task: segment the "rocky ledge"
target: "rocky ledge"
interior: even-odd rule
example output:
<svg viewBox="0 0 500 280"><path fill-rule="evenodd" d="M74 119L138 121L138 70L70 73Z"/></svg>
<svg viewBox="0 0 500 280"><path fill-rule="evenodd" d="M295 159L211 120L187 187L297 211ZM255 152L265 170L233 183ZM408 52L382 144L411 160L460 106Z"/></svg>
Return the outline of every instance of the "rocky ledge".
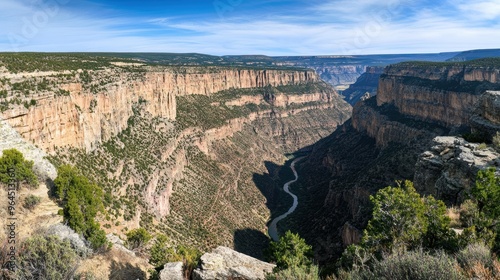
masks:
<svg viewBox="0 0 500 280"><path fill-rule="evenodd" d="M436 137L433 141L433 145L431 149L421 154L416 165L416 170L414 180L415 187L421 194L430 194L450 204L456 204L464 199L464 192L475 184L476 175L479 170L483 170L489 167L496 167L500 166L500 154L490 147L487 147L483 144L470 143L459 137Z"/></svg>
<svg viewBox="0 0 500 280"><path fill-rule="evenodd" d="M266 273L271 273L275 265L267 263L243 254L237 252L229 248L220 246L209 253L204 254L201 258L201 267L197 269L193 272L193 279L198 280L232 279L241 279L250 280L265 279Z"/></svg>

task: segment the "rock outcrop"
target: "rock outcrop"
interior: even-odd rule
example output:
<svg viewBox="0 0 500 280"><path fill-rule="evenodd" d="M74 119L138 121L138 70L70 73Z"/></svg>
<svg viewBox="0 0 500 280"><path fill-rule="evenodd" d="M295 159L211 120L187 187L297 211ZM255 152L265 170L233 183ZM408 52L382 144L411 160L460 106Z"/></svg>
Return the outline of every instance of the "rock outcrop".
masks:
<svg viewBox="0 0 500 280"><path fill-rule="evenodd" d="M250 280L264 280L266 273L271 273L275 265L263 262L225 247L220 246L213 250L212 253L206 253L201 258L201 264L200 268L194 270L193 275L193 279L198 280L235 279Z"/></svg>
<svg viewBox="0 0 500 280"><path fill-rule="evenodd" d="M483 170L489 167L496 167L500 166L500 154L492 148L488 148L483 144L470 143L459 137L436 137L433 141L433 145L431 149L421 154L417 163L414 179L415 188L422 194L430 194L450 204L456 204L462 202L465 198L466 191L474 186L476 175L479 170Z"/></svg>
<svg viewBox="0 0 500 280"><path fill-rule="evenodd" d="M3 150L15 148L24 154L25 159L30 160L34 162L34 172L43 180L49 179L52 180L56 179L57 173L56 168L46 158L47 154L43 150L31 143L25 139L13 128L12 128L8 122L0 118L0 154Z"/></svg>
<svg viewBox="0 0 500 280"><path fill-rule="evenodd" d="M184 280L183 269L184 266L183 262L176 262L174 263L169 263L165 264L163 269L160 271L159 276L159 280Z"/></svg>
<svg viewBox="0 0 500 280"><path fill-rule="evenodd" d="M46 234L49 235L53 235L57 236L62 240L68 240L73 248L80 256L85 257L90 256L94 251L90 248L89 248L82 236L77 233L72 229L69 226L59 223L51 226L47 229Z"/></svg>

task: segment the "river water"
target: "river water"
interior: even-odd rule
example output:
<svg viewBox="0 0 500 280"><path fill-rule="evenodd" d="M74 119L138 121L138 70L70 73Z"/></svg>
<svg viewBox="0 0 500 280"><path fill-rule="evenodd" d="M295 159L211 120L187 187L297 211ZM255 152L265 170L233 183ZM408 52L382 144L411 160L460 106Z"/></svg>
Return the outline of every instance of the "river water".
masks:
<svg viewBox="0 0 500 280"><path fill-rule="evenodd" d="M289 186L297 181L299 177L298 176L297 172L295 169L295 163L305 157L301 157L294 160L291 165L291 170L292 170L295 177L294 179L284 184L283 189L283 190L291 196L292 196L293 200L293 204L292 205L287 212L279 216L272 220L269 226L268 231L269 236L275 241L279 241L279 236L277 230L277 223L282 220L286 218L287 216L295 211L298 205L298 197L289 190Z"/></svg>

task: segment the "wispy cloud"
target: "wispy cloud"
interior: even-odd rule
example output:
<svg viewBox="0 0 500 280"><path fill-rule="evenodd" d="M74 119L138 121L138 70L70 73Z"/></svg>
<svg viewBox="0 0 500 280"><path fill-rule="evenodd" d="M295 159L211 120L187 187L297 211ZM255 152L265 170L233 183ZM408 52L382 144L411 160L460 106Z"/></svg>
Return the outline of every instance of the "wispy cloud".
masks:
<svg viewBox="0 0 500 280"><path fill-rule="evenodd" d="M463 15L471 19L488 20L498 19L500 16L500 0L488 0L484 1L473 1L475 2L467 1L458 1L458 7L463 13Z"/></svg>
<svg viewBox="0 0 500 280"><path fill-rule="evenodd" d="M106 51L199 52L213 54L256 54L279 55L394 53L413 52L433 52L500 47L498 32L500 25L500 0L487 0L468 2L462 0L430 1L389 0L385 1L367 0L363 1L329 0L320 3L297 1L290 14L281 8L279 13L250 13L235 12L221 19L214 11L209 17L206 12L189 18L170 15L123 14L112 10L96 13L91 10L75 10L71 0L1 0L0 8L0 51Z"/></svg>

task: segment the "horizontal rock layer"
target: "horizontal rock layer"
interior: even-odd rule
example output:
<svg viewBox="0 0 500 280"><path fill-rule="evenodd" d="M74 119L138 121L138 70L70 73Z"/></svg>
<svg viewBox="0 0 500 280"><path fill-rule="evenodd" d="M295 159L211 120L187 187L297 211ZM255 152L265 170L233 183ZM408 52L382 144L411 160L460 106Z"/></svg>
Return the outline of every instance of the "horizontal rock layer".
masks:
<svg viewBox="0 0 500 280"><path fill-rule="evenodd" d="M146 72L129 73L113 69L90 71L91 82L83 82L81 72L71 81L56 81L61 89L69 91L68 97L51 91L38 94L35 99L38 103L28 109L19 106L3 113L3 118L26 139L51 152L56 147L69 146L91 150L98 144L109 139L127 127L127 121L133 113L131 105L141 102L146 103L147 109L153 116L176 120L176 96L195 94L209 95L223 90L232 89L287 85L291 85L319 81L319 77L312 71L232 69L212 67L194 67L186 68L179 67L175 68L147 68ZM55 73L47 73L49 79Z"/></svg>

